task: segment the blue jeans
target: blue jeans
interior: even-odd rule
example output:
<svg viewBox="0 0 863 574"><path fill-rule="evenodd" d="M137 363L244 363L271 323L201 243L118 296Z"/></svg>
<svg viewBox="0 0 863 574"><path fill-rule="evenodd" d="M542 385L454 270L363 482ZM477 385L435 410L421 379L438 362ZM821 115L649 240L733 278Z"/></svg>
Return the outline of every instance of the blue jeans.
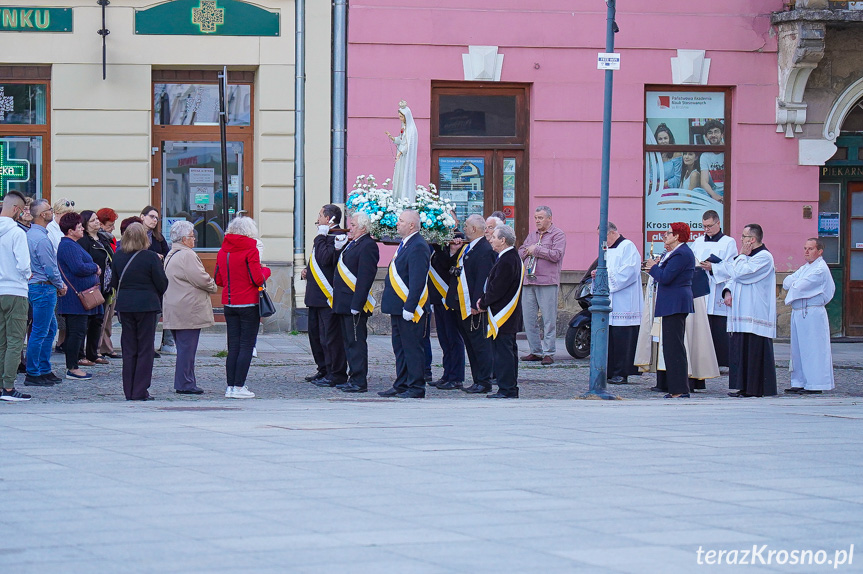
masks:
<svg viewBox="0 0 863 574"><path fill-rule="evenodd" d="M50 359L53 341L57 331L57 323L54 311L57 300L57 290L55 286L50 284L29 284L29 297L33 318L32 329L27 347L27 357L26 370L29 375L38 376L50 373L51 369Z"/></svg>

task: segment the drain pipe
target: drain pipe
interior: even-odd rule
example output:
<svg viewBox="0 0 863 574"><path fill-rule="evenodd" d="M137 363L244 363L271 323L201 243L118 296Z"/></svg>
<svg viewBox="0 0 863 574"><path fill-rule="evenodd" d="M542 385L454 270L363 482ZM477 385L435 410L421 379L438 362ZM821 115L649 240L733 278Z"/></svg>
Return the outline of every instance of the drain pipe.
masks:
<svg viewBox="0 0 863 574"><path fill-rule="evenodd" d="M301 274L306 265L305 256L305 152L305 0L295 0L295 74L295 129L294 142L295 146L294 161L294 243L293 275L294 309L293 325L295 329L302 330L307 329L307 311L304 307L305 283L301 278Z"/></svg>
<svg viewBox="0 0 863 574"><path fill-rule="evenodd" d="M344 204L346 191L346 140L347 92L346 77L348 0L333 0L333 51L332 96L331 186L331 202L337 204Z"/></svg>

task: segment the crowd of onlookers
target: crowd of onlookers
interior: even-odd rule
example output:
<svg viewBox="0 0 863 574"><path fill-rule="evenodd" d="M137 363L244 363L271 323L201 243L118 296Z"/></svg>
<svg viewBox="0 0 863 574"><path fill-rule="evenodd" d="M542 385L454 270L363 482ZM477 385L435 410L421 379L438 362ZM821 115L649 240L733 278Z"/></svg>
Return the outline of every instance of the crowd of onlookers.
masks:
<svg viewBox="0 0 863 574"><path fill-rule="evenodd" d="M158 209L148 205L138 215L121 220L119 241L113 233L119 216L112 208L76 211L75 201L61 197L52 204L11 191L4 196L0 213L0 363L3 401L28 401L32 396L14 388L18 374L24 374L24 386L53 386L67 380L90 380L97 371L91 368L121 358L123 387L126 400L149 400L154 358L161 353L176 354L174 389L179 394L203 394L196 384L194 365L200 330L215 323L210 297L221 285L228 335L227 398L249 398L255 396L245 385L260 320L258 306L259 290L270 273L261 263L261 244L254 220L241 216L229 222L213 279L194 250L197 234L191 221L176 221L170 228L170 245L162 233ZM60 377L53 372L50 361L52 349L65 355L65 370ZM116 314L122 327L120 352L116 352L111 342L112 324ZM160 316L163 323L161 347L155 350L155 336Z"/></svg>

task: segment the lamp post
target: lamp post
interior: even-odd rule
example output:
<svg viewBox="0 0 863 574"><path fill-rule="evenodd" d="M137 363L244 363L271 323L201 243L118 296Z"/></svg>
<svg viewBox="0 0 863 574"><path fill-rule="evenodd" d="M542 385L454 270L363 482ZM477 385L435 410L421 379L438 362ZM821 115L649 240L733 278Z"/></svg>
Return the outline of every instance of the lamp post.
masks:
<svg viewBox="0 0 863 574"><path fill-rule="evenodd" d="M608 361L609 315L611 311L606 260L609 188L613 72L611 69L605 69L602 156L598 263L594 285L594 295L589 308L592 314L591 330L590 373L590 388L583 398L615 399L616 397L607 392L607 365ZM614 53L614 35L617 30L615 20L616 0L606 0L607 8L606 53Z"/></svg>

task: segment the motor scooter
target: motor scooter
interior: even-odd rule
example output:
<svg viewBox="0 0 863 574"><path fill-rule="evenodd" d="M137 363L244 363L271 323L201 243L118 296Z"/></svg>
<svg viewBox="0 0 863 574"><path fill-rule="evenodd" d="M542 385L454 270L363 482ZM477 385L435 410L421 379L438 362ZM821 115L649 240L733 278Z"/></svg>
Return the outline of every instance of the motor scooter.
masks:
<svg viewBox="0 0 863 574"><path fill-rule="evenodd" d="M579 359L587 358L590 354L591 336L591 326L592 314L589 309L593 295L591 291L593 280L591 273L598 263L594 262L582 278L576 289L576 299L582 310L570 320L565 339L565 345L568 353L573 357Z"/></svg>

